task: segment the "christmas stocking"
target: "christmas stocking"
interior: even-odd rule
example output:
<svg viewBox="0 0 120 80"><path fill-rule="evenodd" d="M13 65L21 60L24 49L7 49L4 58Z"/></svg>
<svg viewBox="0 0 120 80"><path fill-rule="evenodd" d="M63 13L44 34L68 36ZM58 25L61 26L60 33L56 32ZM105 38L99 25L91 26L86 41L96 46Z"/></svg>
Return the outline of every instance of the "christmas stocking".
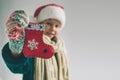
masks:
<svg viewBox="0 0 120 80"><path fill-rule="evenodd" d="M43 59L51 58L53 56L54 52L54 51L53 47L49 45L44 43L43 40L43 34L45 27L46 26L39 24L35 23L31 23L27 26L29 27L25 29L25 40L24 45L23 52L26 57L36 57L45 58Z"/></svg>

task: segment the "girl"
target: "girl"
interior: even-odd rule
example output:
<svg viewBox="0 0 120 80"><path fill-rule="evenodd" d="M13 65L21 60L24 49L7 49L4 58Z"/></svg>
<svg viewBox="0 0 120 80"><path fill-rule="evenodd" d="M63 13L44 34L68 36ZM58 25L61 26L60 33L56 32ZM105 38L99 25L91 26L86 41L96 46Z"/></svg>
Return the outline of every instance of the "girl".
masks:
<svg viewBox="0 0 120 80"><path fill-rule="evenodd" d="M46 26L44 31L43 38L44 42L50 45L54 48L54 55L48 59L43 58L39 57L26 57L22 54L24 54L23 48L24 50L24 43L26 35L25 34L25 28L24 27L29 24L29 19L27 15L24 11L20 10L18 10L12 13L7 21L6 26L8 34L8 37L10 41L6 44L5 45L2 50L2 56L8 68L14 73L18 73L23 74L23 80L69 80L69 79L68 60L64 43L59 34L59 33L64 26L65 22L65 15L64 8L61 6L57 4L48 4L40 7L35 10L34 17L37 23L39 24L43 24ZM40 50L39 46L38 49ZM36 45L38 44L37 42Z"/></svg>

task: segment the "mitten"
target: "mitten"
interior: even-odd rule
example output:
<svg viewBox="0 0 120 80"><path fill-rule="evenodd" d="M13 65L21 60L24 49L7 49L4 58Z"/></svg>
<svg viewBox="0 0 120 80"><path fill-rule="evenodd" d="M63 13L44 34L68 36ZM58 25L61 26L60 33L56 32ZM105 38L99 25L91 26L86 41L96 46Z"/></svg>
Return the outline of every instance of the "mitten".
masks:
<svg viewBox="0 0 120 80"><path fill-rule="evenodd" d="M7 34L9 39L9 46L10 50L14 53L21 53L21 52L23 48L25 35L25 30L24 30L26 26L27 26L29 22L29 18L26 13L26 12L22 10L19 10L15 11L11 14L6 23Z"/></svg>
<svg viewBox="0 0 120 80"><path fill-rule="evenodd" d="M38 57L46 59L50 58L54 55L54 51L53 47L49 45L44 43L43 40L43 34L45 27L44 25L35 23L32 23L27 26L29 27L25 29L25 34L26 32L25 36L25 40L24 45L23 52L26 57Z"/></svg>

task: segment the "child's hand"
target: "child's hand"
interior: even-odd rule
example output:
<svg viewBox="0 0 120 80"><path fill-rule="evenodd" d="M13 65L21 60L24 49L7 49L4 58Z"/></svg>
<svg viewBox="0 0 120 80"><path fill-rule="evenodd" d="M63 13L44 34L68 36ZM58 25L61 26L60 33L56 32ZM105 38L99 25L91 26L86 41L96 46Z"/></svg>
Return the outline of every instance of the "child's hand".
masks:
<svg viewBox="0 0 120 80"><path fill-rule="evenodd" d="M26 13L22 10L19 10L15 11L11 14L6 23L6 30L7 28L8 38L11 40L19 40L22 36L23 35L25 34L24 29L28 24L29 22L29 18Z"/></svg>
<svg viewBox="0 0 120 80"><path fill-rule="evenodd" d="M26 13L26 12L22 10L18 10L16 11L15 11L11 14L6 23L7 34L10 41L9 42L9 47L13 54L14 53L21 53L21 52L23 48L24 42L25 32L24 28L25 30L25 26L26 28L29 22L29 18Z"/></svg>

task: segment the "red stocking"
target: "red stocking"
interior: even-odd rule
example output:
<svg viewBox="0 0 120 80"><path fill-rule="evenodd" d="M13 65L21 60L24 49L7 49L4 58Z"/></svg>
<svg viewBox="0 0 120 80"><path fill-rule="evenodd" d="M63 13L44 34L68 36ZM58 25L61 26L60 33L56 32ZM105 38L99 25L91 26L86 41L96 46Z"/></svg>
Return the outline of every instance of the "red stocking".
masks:
<svg viewBox="0 0 120 80"><path fill-rule="evenodd" d="M25 40L24 45L23 52L26 57L35 57L46 58L44 59L50 58L54 55L54 51L53 47L49 45L44 43L43 40L43 30L44 26L39 25L41 24L32 23L32 25L31 23L25 31Z"/></svg>

